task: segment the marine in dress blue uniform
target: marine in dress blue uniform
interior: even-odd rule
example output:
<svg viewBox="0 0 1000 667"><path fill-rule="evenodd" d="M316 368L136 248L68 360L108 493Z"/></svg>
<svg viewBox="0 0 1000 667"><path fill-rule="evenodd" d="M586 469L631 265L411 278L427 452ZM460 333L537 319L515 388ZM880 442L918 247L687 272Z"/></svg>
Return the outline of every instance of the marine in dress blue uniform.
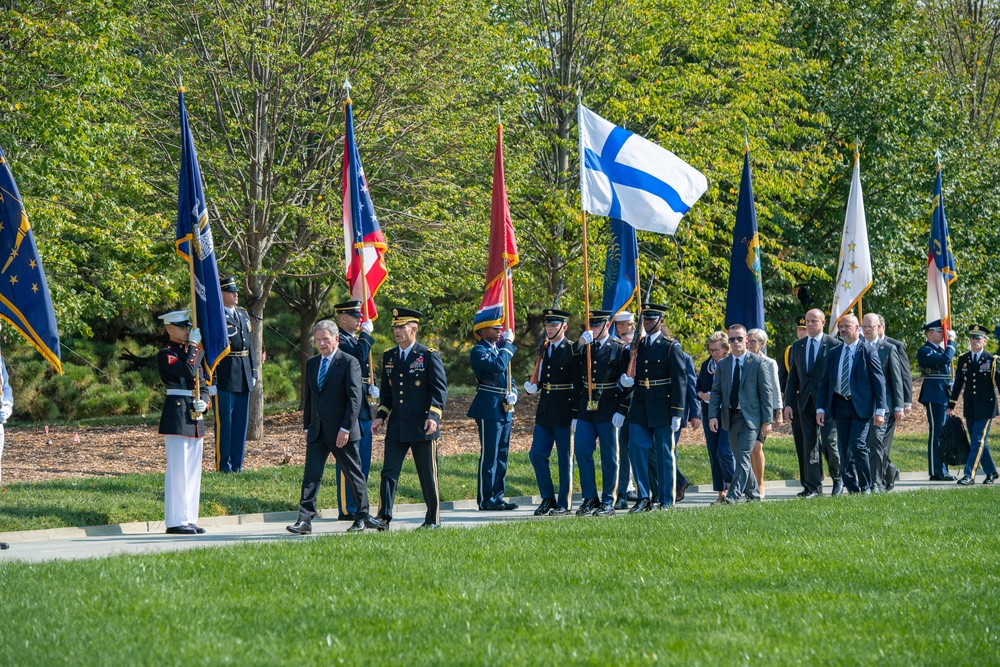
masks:
<svg viewBox="0 0 1000 667"><path fill-rule="evenodd" d="M637 488L638 500L630 513L652 510L649 470L649 459L653 448L657 448L659 487L663 489L661 506L667 508L673 504L677 490L675 473L674 432L679 431L684 417L687 397L687 376L684 360L679 346L661 334L660 328L666 307L646 302L643 306L642 324L646 334L642 339L633 341L637 346L634 380L626 376L620 379L624 389L634 385L629 413L630 435L630 458Z"/></svg>
<svg viewBox="0 0 1000 667"><path fill-rule="evenodd" d="M929 426L928 445L928 470L931 481L956 481L955 477L950 475L940 453L940 435L947 418L947 407L949 403L952 386L952 362L956 353L956 346L953 338L945 342L941 320L936 320L923 326L927 340L917 353L917 361L923 381L919 398L919 402L925 406ZM950 331L950 338L954 335L954 331Z"/></svg>
<svg viewBox="0 0 1000 667"><path fill-rule="evenodd" d="M540 392L529 454L542 500L535 512L536 516L568 514L570 507L570 488L572 477L571 426L576 410L575 399L577 395L574 390L579 377L578 360L565 336L570 312L551 308L543 311L546 333L541 345L541 359L537 386L528 381L525 385L525 391L530 394ZM559 490L556 495L550 468L550 457L554 445L557 451Z"/></svg>
<svg viewBox="0 0 1000 667"><path fill-rule="evenodd" d="M220 280L225 316L229 337L230 353L220 360L214 372L212 393L215 412L216 466L219 471L225 473L241 471L244 459L248 424L250 395L255 385L259 370L254 368L251 339L252 326L247 311L236 305L238 300L238 287L235 277L231 276Z"/></svg>
<svg viewBox="0 0 1000 667"><path fill-rule="evenodd" d="M609 335L610 311L592 311L589 318L589 328L573 348L579 359L581 372L577 380L576 418L573 433L575 455L579 471L583 501L576 515L610 516L615 513L614 505L618 474L619 459L617 431L624 424L628 411L627 393L617 381L627 370L629 362L628 346ZM599 440L602 475L602 488L598 497L594 456ZM589 344L591 361L590 370L591 392L587 390L588 375L586 361L586 349Z"/></svg>
<svg viewBox="0 0 1000 667"><path fill-rule="evenodd" d="M392 511L401 468L407 452L412 452L426 508L425 520L422 527L433 528L440 526L437 440L440 434L440 423L448 391L446 375L439 352L416 341L416 334L422 315L419 311L398 307L392 310L392 324L397 346L387 349L383 355L380 385L380 406L372 424L372 434L378 435L384 424L385 432L384 458L380 486L379 530L388 530L392 517Z"/></svg>
<svg viewBox="0 0 1000 667"><path fill-rule="evenodd" d="M367 485L371 465L372 449L372 436L371 432L372 408L378 405L379 391L378 386L372 382L371 361L371 352L374 342L371 333L373 326L370 320L362 321L363 317L361 301L353 300L334 305L340 332L338 337L340 350L358 360L361 368L364 394L358 419L361 432L359 444L359 452L363 477ZM336 479L338 510L338 520L356 520L357 502L350 491L345 472L338 460L336 464Z"/></svg>
<svg viewBox="0 0 1000 667"><path fill-rule="evenodd" d="M505 486L513 413L517 398L510 376L510 363L517 348L513 344L513 332L500 333L500 326L481 329L476 333L480 338L470 352L470 364L477 381L477 391L466 416L475 419L480 439L480 452L477 481L477 504L480 510L491 511L501 511L517 509L518 505L504 501Z"/></svg>
<svg viewBox="0 0 1000 667"><path fill-rule="evenodd" d="M971 325L968 330L971 350L961 355L958 360L954 385L948 407L948 414L953 416L958 398L964 394L963 411L970 437L970 453L962 477L957 481L958 485L966 486L974 483L977 468L981 465L985 474L984 484L992 484L999 476L988 445L988 437L992 420L998 414L996 389L1000 387L1000 371L996 357L984 349L988 329L980 325Z"/></svg>
<svg viewBox="0 0 1000 667"><path fill-rule="evenodd" d="M164 509L166 533L189 535L204 533L204 529L197 526L200 496L203 444L205 429L203 415L207 408L208 393L203 366L204 355L199 345L201 338L198 329L190 330L189 310L171 312L160 316L171 339L157 354L157 365L161 380L167 389L159 424L159 434L164 435L166 456ZM198 378L198 397L194 396Z"/></svg>

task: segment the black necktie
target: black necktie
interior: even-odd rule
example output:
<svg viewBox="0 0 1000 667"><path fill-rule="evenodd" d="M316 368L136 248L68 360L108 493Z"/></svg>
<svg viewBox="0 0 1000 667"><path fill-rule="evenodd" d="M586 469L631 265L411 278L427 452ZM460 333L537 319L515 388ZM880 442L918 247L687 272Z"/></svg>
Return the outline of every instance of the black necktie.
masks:
<svg viewBox="0 0 1000 667"><path fill-rule="evenodd" d="M740 362L734 359L734 369L730 399L730 408L735 410L739 408L739 392L741 377L741 367Z"/></svg>
<svg viewBox="0 0 1000 667"><path fill-rule="evenodd" d="M815 339L810 338L809 345L809 351L807 368L807 372L811 373L816 361L816 354L818 345Z"/></svg>

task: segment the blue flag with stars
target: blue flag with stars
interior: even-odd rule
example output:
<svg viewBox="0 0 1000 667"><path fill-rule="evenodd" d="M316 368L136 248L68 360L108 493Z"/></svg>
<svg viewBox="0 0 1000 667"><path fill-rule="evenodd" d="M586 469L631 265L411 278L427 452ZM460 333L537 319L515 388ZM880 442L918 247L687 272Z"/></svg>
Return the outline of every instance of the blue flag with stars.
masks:
<svg viewBox="0 0 1000 667"><path fill-rule="evenodd" d="M8 162L2 150L0 150L0 239L0 259L3 263L0 273L0 316L21 333L58 372L62 373L57 325L41 261L20 195Z"/></svg>
<svg viewBox="0 0 1000 667"><path fill-rule="evenodd" d="M210 380L218 363L230 350L227 324L225 318L212 233L209 224L201 173L184 103L183 89L179 89L179 101L182 138L181 166L179 178L178 211L175 247L178 254L191 264L194 283L193 299L196 311L196 324L202 335L202 346Z"/></svg>
<svg viewBox="0 0 1000 667"><path fill-rule="evenodd" d="M764 311L761 274L760 242L758 232L749 159L749 149L744 154L744 163L736 214L726 306L725 326L741 324L748 330L755 328L764 329Z"/></svg>

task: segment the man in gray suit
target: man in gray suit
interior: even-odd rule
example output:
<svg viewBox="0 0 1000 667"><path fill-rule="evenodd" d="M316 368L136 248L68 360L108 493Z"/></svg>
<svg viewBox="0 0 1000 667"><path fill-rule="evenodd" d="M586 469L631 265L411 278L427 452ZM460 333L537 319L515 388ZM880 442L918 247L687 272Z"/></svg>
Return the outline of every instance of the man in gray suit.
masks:
<svg viewBox="0 0 1000 667"><path fill-rule="evenodd" d="M895 347L897 351L900 364L900 368L903 385L903 401L904 415L908 416L912 409L912 397L913 393L911 364L903 341L886 336L886 326L884 317L879 314L879 335L881 340ZM884 473L885 489L891 492L899 478L899 471L890 461L891 447L894 437L896 420L892 420L891 424L887 427L884 439L885 456L886 456Z"/></svg>
<svg viewBox="0 0 1000 667"><path fill-rule="evenodd" d="M839 343L834 337L824 333L825 315L821 309L812 309L806 313L806 336L793 343L789 356L789 372L784 391L784 416L786 421L801 420L802 436L802 451L797 451L800 467L800 478L803 488L800 497L811 498L822 494L822 455L826 456L833 487L832 495L836 496L843 492L841 466L834 420L827 420L822 428L816 424L816 410L819 405L818 390L820 382L825 373L828 355Z"/></svg>
<svg viewBox="0 0 1000 667"><path fill-rule="evenodd" d="M769 435L773 418L774 393L778 390L773 385L770 371L762 362L761 357L747 351L746 342L747 333L744 325L734 324L728 330L731 354L720 361L714 378L709 409L711 432L718 432L720 425L727 431L734 450L736 462L736 474L725 498L726 504L735 504L741 495L746 494L748 501L761 499L758 484L751 470L750 458L756 439Z"/></svg>
<svg viewBox="0 0 1000 667"><path fill-rule="evenodd" d="M886 444L886 435L894 432L896 422L904 419L904 385L902 375L902 367L897 348L879 336L879 314L869 313L862 318L862 329L866 343L879 357L885 379L886 393L886 421L880 426L872 425L867 436L870 460L870 472L873 492L882 492L886 490L886 469L888 462L888 448Z"/></svg>

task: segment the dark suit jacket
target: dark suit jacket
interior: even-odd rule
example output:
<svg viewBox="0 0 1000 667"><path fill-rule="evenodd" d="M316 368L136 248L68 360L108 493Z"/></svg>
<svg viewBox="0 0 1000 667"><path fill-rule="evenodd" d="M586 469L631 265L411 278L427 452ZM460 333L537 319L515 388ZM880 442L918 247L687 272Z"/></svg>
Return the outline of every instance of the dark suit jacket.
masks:
<svg viewBox="0 0 1000 667"><path fill-rule="evenodd" d="M437 439L441 431L440 427L432 435L426 435L424 425L429 418L440 425L448 390L444 366L437 350L416 342L402 363L399 358L400 350L398 346L386 350L383 354L381 380L380 406L376 417L385 419L387 423L385 428L386 438L400 442L420 442Z"/></svg>
<svg viewBox="0 0 1000 667"><path fill-rule="evenodd" d="M858 416L864 419L872 419L877 409L886 409L885 392L885 379L878 356L863 340L858 340L850 376L851 399ZM819 402L816 408L823 409L831 417L833 401L843 353L848 347L842 343L830 353L825 372L819 388Z"/></svg>
<svg viewBox="0 0 1000 667"><path fill-rule="evenodd" d="M887 342L896 348L900 365L901 376L903 384L903 401L904 405L912 405L913 401L912 382L912 371L910 362L904 341L888 337L883 337L883 341Z"/></svg>
<svg viewBox="0 0 1000 667"><path fill-rule="evenodd" d="M903 374L902 366L899 356L897 347L892 344L885 339L879 339L869 346L876 351L882 367L886 389L886 406L889 413L903 409L905 401Z"/></svg>
<svg viewBox="0 0 1000 667"><path fill-rule="evenodd" d="M362 399L361 369L357 359L338 349L332 357L327 369L322 390L318 386L318 373L322 356L316 355L307 361L304 382L304 424L309 442L334 442L341 428L350 432L349 441L358 441L361 437L359 421Z"/></svg>
<svg viewBox="0 0 1000 667"><path fill-rule="evenodd" d="M761 356L746 351L740 379L739 396L739 403L743 418L751 429L759 430L762 424L773 422L774 393L778 390L773 385L772 372L769 366L765 365ZM713 379L713 386L709 412L709 416L720 420L721 429L730 430L730 408L735 358L730 354L720 361Z"/></svg>
<svg viewBox="0 0 1000 667"><path fill-rule="evenodd" d="M788 376L784 390L784 406L791 406L797 411L804 411L810 408L809 403L812 398L812 409L821 408L823 404L819 397L819 385L826 372L828 356L831 350L840 344L834 337L824 333L821 339L814 366L811 372L807 372L807 361L806 357L807 345L810 339L808 336L794 342L791 347Z"/></svg>

